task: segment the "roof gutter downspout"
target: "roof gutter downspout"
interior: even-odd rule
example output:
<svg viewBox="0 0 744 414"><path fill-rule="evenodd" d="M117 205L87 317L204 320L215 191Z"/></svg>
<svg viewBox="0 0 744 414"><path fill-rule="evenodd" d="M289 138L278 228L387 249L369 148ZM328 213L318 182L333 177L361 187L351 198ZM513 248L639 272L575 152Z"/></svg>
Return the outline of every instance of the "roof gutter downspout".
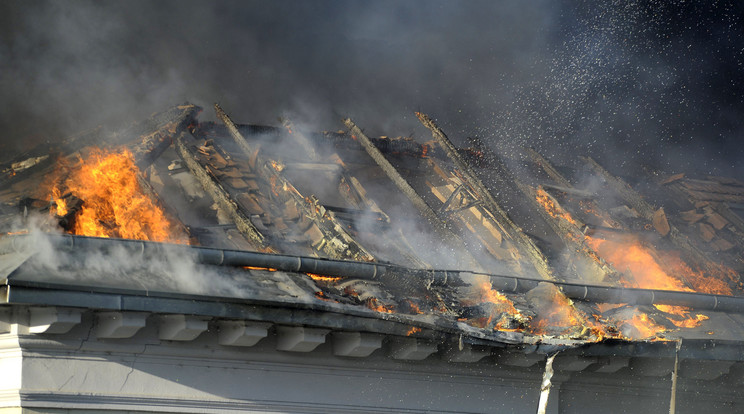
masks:
<svg viewBox="0 0 744 414"><path fill-rule="evenodd" d="M197 263L208 265L269 268L282 271L311 273L337 277L345 277L369 280L407 280L411 283L420 283L425 286L459 285L477 273L456 270L413 269L393 264L349 261L212 248L123 239L115 239L70 235L50 235L43 235L54 247L75 250L102 250L118 247L126 248L132 254L156 257L175 253L194 258ZM630 288L556 281L504 275L478 273L489 277L494 289L504 292L523 293L535 288L539 283L551 283L561 288L566 296L572 299L600 303L625 303L633 305L645 305L664 304L690 307L697 310L708 310L744 314L744 297L700 293ZM34 247L34 234L0 237L0 254L7 252L27 252Z"/></svg>

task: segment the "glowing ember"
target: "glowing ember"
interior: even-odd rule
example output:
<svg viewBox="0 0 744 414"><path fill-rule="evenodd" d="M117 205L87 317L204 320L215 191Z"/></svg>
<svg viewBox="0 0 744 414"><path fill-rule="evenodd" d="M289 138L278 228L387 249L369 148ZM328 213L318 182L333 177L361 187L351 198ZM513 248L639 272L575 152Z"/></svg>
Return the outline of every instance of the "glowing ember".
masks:
<svg viewBox="0 0 744 414"><path fill-rule="evenodd" d="M80 168L72 172L65 182L68 191L83 201L83 207L74 220L73 234L101 237L111 237L166 242L187 243L187 239L176 232L173 225L166 217L162 209L154 203L152 199L143 193L138 182L138 169L135 165L132 154L127 149L120 152L106 152L96 149L84 162ZM57 216L66 208L57 196Z"/></svg>
<svg viewBox="0 0 744 414"><path fill-rule="evenodd" d="M311 273L305 273L309 276L314 280L317 281L330 282L334 282L338 281L342 279L342 277L332 277Z"/></svg>
<svg viewBox="0 0 744 414"><path fill-rule="evenodd" d="M422 329L418 327L412 327L407 331L406 336L410 336L416 333L418 333L422 331Z"/></svg>
<svg viewBox="0 0 744 414"><path fill-rule="evenodd" d="M273 272L278 270L277 269L268 267L264 267L248 266L243 266L244 269L251 270L256 270L269 271Z"/></svg>
<svg viewBox="0 0 744 414"><path fill-rule="evenodd" d="M370 298L366 303L369 308L375 311L383 313L391 313L395 312L393 310L386 307L382 304L375 298Z"/></svg>

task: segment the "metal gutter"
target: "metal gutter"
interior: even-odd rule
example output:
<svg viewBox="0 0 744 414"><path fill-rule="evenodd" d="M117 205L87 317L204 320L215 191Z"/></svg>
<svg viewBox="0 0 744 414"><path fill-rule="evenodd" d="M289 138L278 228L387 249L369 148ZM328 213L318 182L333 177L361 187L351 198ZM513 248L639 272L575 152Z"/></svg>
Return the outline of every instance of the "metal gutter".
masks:
<svg viewBox="0 0 744 414"><path fill-rule="evenodd" d="M134 240L114 239L69 235L45 235L56 248L74 250L80 249L105 250L116 246L128 249L132 254L156 257L172 251L192 256L197 263L220 266L247 266L274 269L289 272L312 273L328 276L345 277L422 286L455 286L461 284L474 274L485 275L491 279L493 288L503 292L524 293L534 288L540 283L551 283L561 288L566 296L574 300L601 303L625 303L635 305L665 304L690 307L697 310L706 310L744 314L744 297L688 292L630 288L602 285L591 285L578 282L550 281L542 279L452 270L413 269L391 264L349 261L220 249ZM33 248L30 235L18 235L0 238L0 254L7 252L25 252Z"/></svg>

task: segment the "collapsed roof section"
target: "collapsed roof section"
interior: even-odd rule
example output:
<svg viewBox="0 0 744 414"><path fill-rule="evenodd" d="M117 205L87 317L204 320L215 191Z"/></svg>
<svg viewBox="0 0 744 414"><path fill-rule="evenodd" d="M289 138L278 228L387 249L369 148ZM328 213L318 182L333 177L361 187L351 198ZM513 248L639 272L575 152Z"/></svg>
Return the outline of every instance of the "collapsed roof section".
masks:
<svg viewBox="0 0 744 414"><path fill-rule="evenodd" d="M183 312L235 318L246 316L243 306L255 305L304 310L319 316L304 320L311 325L330 323L323 311L362 319L331 323L334 330L367 319L371 325L363 329L411 335L465 337L480 344L505 345L545 344L549 348L590 344L605 340L734 340L742 330L736 315L743 311L740 297L741 250L743 223L738 214L741 182L723 179L693 180L681 176L659 181L654 188L667 194L662 206L654 206L629 185L588 158L585 169L560 170L535 151L526 148L519 168L480 145L468 150L458 149L428 115L417 114L434 139L422 144L408 138L369 137L350 119L344 121L348 130L335 133L306 131L286 120L280 128L237 124L217 105L215 111L222 124L196 122L200 108L185 104L112 134L99 129L68 140L56 148L42 147L2 164L0 225L5 233L26 232L34 226L73 234L191 244L165 253L149 243L53 236L41 238L46 249L29 247L30 236L4 236L5 301L63 306L61 291L94 292L85 302L90 308L120 309L123 297L154 296L202 303ZM74 183L88 178L80 172L94 167L92 144L103 148L103 153L127 153L119 169L134 171L136 184L152 203L137 203L138 209L163 211L151 223L141 210L127 217L140 236L127 236L119 210L105 198L121 192L121 174L99 185L105 194L82 194ZM93 235L81 226L95 210ZM250 317L272 319L268 311ZM301 323L294 315L282 323Z"/></svg>

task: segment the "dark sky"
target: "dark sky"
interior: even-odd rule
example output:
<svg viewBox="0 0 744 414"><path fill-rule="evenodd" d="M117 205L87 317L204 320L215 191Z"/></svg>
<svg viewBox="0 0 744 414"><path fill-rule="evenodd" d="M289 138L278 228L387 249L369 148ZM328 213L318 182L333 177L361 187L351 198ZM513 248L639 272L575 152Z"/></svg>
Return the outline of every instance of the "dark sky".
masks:
<svg viewBox="0 0 744 414"><path fill-rule="evenodd" d="M186 100L208 107L202 118L214 118L210 105L217 101L239 122L276 124L277 117L286 116L319 129L339 129L339 117L350 116L371 133L428 138L411 113L417 109L433 116L456 142L474 134L505 150L528 144L559 160L580 153L594 156L615 170L632 172L641 162L666 170L744 176L744 144L744 7L741 2L682 1L538 0L528 2L506 1L156 1L7 1L0 2L0 128L4 152L32 142L57 139L94 126L138 119Z"/></svg>

